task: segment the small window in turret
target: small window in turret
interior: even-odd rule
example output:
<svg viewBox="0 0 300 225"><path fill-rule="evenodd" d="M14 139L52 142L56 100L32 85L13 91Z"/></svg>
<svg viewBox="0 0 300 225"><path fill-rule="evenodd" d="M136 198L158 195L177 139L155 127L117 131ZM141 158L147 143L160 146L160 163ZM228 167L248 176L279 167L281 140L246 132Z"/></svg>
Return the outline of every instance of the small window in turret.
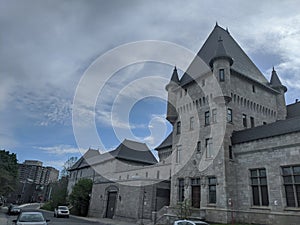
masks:
<svg viewBox="0 0 300 225"><path fill-rule="evenodd" d="M256 91L255 85L252 85L252 90L254 94Z"/></svg>
<svg viewBox="0 0 300 225"><path fill-rule="evenodd" d="M220 69L219 72L219 81L221 82L225 81L225 74L224 69Z"/></svg>

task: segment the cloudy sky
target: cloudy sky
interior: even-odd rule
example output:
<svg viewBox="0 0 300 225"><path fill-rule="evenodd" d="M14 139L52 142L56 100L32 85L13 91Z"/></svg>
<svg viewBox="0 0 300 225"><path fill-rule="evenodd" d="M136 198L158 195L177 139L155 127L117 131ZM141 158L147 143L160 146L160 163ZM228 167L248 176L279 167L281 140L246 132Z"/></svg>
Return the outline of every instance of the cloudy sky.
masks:
<svg viewBox="0 0 300 225"><path fill-rule="evenodd" d="M0 149L4 149L17 153L18 160L22 162L26 159L36 159L60 169L62 164L71 156L80 156L77 139L74 135L72 121L73 100L81 80L95 60L119 47L129 43L147 40L156 40L174 43L195 52L199 50L217 21L220 26L227 27L232 35L268 79L273 65L288 90L286 97L287 103L292 103L299 97L300 83L300 11L297 1L281 1L277 0L267 1L241 1L237 0L219 1L190 0L186 1L136 1L66 0L32 1L0 0ZM157 146L170 131L170 125L165 122L166 94L164 87L172 72L173 65L152 62L138 63L124 66L109 76L98 74L99 83L104 84L99 91L90 90L97 98L94 108L86 108L83 113L90 122L94 120L101 144L90 137L88 131L83 125L89 122L83 119L77 122L81 128L82 141L79 147L83 150L89 147L102 150L115 148L125 138L146 142L150 148ZM118 61L120 57L116 56L111 61Z"/></svg>

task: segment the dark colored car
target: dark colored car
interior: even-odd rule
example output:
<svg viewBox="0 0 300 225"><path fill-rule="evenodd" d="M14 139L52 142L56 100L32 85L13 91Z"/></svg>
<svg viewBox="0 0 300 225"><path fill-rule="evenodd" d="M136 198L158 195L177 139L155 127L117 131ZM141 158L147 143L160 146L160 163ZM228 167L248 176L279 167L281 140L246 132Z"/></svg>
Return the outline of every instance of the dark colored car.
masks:
<svg viewBox="0 0 300 225"><path fill-rule="evenodd" d="M8 215L16 215L20 214L22 210L21 209L19 206L14 205L10 205L8 208L8 213L7 211Z"/></svg>

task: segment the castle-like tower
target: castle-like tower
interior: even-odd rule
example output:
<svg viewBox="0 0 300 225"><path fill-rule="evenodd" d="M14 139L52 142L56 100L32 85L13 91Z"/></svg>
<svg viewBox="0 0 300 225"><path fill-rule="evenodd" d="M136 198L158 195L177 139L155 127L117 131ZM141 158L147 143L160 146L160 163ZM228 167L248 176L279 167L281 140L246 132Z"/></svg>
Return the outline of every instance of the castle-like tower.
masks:
<svg viewBox="0 0 300 225"><path fill-rule="evenodd" d="M232 148L232 143L231 139L234 132L265 125L280 120L284 120L287 114L285 100L286 87L281 82L274 69L269 83L264 76L232 37L229 32L216 24L213 30L187 70L180 79L175 67L170 82L166 87L168 94L167 119L173 126L173 131L167 139L157 148L161 160L168 160L168 155L172 163L171 194L171 206L175 206L179 202L189 199L194 208L205 209L207 213L221 221L230 221L231 202L238 202L236 191L236 180L241 178L236 178L235 154ZM196 62L200 62L201 66Z"/></svg>

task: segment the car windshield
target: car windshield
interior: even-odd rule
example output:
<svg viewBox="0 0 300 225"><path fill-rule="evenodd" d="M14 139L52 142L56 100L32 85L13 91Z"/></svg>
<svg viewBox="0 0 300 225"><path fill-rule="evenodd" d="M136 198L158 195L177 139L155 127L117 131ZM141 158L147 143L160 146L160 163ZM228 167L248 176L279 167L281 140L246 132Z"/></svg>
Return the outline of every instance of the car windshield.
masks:
<svg viewBox="0 0 300 225"><path fill-rule="evenodd" d="M43 222L44 220L43 216L40 214L22 214L19 219L19 222Z"/></svg>
<svg viewBox="0 0 300 225"><path fill-rule="evenodd" d="M65 206L59 206L58 209L64 210L68 210L69 209Z"/></svg>

